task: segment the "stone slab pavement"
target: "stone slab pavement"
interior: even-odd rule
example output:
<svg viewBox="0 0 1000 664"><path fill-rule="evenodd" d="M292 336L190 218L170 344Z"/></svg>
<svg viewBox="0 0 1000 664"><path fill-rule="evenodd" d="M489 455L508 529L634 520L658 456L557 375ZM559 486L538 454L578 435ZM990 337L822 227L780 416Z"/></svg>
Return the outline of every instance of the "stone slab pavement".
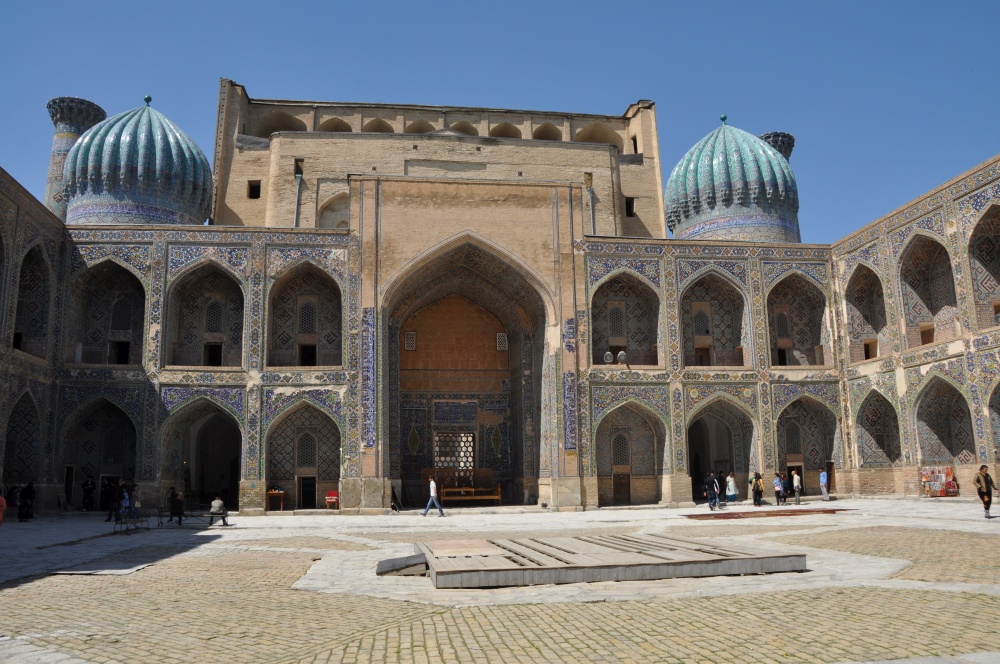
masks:
<svg viewBox="0 0 1000 664"><path fill-rule="evenodd" d="M309 515L230 518L230 528L166 527L117 536L98 515L74 514L40 518L26 523L6 521L0 529L0 662L214 662L509 661L822 662L1000 663L1000 629L993 626L1000 611L1000 580L994 574L1000 519L985 521L976 500L962 498L930 500L843 500L825 504L845 512L769 518L690 520L685 515L706 513L707 509L607 509L565 513L511 509L455 509L446 520L413 512L378 516ZM757 551L805 551L808 572L776 575L490 589L437 590L423 577L375 577L374 568L379 559L410 554L417 541L636 532L697 537ZM122 576L58 576L52 572L85 564L88 569L146 567ZM970 553L948 558L948 570L934 565L943 541ZM891 532L896 547L883 547L872 533ZM216 631L201 628L207 619L221 625ZM127 620L107 620L106 611Z"/></svg>

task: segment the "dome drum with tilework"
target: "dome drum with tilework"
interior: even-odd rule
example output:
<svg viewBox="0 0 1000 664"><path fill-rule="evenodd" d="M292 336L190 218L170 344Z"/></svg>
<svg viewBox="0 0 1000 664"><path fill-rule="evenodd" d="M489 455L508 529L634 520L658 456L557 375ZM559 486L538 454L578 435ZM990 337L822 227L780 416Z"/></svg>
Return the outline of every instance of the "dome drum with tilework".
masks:
<svg viewBox="0 0 1000 664"><path fill-rule="evenodd" d="M209 215L211 194L211 169L203 152L187 135L151 106L147 105L116 115L97 124L80 136L66 158L63 176L64 194L69 198L66 224L202 224Z"/></svg>
<svg viewBox="0 0 1000 664"><path fill-rule="evenodd" d="M795 137L782 132L773 132L759 138L740 129L724 124L700 141L684 156L671 173L666 188L667 223L676 238L794 243L800 242L797 214L799 206L796 181L788 161Z"/></svg>

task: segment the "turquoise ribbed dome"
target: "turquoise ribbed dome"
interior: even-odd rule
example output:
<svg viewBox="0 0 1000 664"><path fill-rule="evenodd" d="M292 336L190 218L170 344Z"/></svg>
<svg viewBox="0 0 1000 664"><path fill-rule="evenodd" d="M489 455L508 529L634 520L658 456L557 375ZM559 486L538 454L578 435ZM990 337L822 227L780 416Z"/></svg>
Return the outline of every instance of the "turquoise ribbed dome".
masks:
<svg viewBox="0 0 1000 664"><path fill-rule="evenodd" d="M64 169L64 193L68 197L67 224L202 224L209 215L212 188L211 169L203 152L186 134L155 109L145 105L109 118L97 124L81 135L68 154Z"/></svg>
<svg viewBox="0 0 1000 664"><path fill-rule="evenodd" d="M677 238L750 241L755 242L800 242L797 214L799 205L796 181L787 159L764 140L740 129L723 124L692 147L672 171L666 187L666 214L668 226Z"/></svg>

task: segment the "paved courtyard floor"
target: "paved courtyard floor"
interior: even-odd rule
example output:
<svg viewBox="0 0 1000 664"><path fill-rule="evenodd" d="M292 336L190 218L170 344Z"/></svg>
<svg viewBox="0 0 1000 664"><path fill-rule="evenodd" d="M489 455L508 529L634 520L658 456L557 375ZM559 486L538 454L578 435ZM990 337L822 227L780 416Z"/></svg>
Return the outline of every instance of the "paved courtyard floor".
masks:
<svg viewBox="0 0 1000 664"><path fill-rule="evenodd" d="M1000 662L1000 519L987 521L973 498L912 500L852 500L804 504L802 509L831 505L848 511L766 519L690 520L685 515L706 513L708 509L615 509L562 513L501 508L450 510L447 519L411 512L382 516L307 515L230 518L231 527L156 527L128 535L112 535L100 515L75 514L40 518L27 523L6 520L0 530L0 663L151 662L659 662L760 664L770 662ZM412 553L414 542L438 539L503 538L601 533L662 533L759 551L806 552L808 572L777 575L469 590L435 590L427 577L375 577L376 561ZM752 505L727 510L754 511Z"/></svg>

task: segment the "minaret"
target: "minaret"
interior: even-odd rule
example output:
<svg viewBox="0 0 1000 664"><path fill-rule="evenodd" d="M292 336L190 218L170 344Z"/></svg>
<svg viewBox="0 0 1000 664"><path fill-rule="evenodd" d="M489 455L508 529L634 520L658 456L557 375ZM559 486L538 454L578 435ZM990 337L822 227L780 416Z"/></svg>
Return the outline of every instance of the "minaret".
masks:
<svg viewBox="0 0 1000 664"><path fill-rule="evenodd" d="M71 97L61 97L50 100L46 105L55 128L45 194L44 204L57 216L65 222L67 205L63 195L63 174L65 161L68 153L81 134L106 118L106 113L101 107L87 100Z"/></svg>

